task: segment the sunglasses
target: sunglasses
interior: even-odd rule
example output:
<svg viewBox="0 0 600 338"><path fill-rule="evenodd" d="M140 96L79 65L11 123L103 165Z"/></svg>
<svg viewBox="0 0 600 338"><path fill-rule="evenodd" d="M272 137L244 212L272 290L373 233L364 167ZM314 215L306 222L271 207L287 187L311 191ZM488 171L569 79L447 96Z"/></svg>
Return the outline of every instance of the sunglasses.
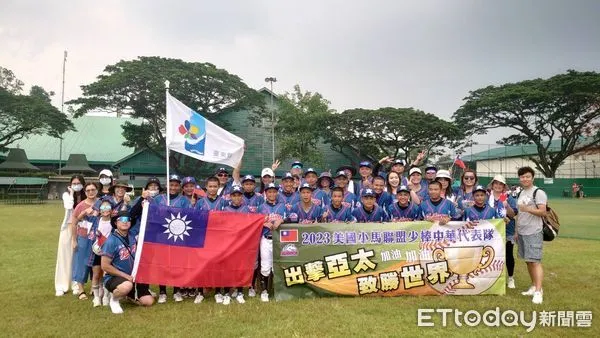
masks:
<svg viewBox="0 0 600 338"><path fill-rule="evenodd" d="M101 205L99 209L102 211L107 211L112 210L112 207L109 205L103 205L102 207Z"/></svg>
<svg viewBox="0 0 600 338"><path fill-rule="evenodd" d="M470 176L466 176L465 175L464 180L475 180L475 177Z"/></svg>
<svg viewBox="0 0 600 338"><path fill-rule="evenodd" d="M124 223L126 223L130 221L130 218L126 216L122 216L118 218L117 217L117 221Z"/></svg>
<svg viewBox="0 0 600 338"><path fill-rule="evenodd" d="M220 177L228 177L228 174L224 173L221 173L216 176Z"/></svg>

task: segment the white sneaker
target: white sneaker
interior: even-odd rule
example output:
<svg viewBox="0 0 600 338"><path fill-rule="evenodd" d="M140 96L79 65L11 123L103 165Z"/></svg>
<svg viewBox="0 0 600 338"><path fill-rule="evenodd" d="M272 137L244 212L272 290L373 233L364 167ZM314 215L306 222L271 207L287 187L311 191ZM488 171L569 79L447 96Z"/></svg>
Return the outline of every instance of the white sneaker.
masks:
<svg viewBox="0 0 600 338"><path fill-rule="evenodd" d="M229 297L233 298L237 298L238 294L238 292L236 288L231 294L231 296Z"/></svg>
<svg viewBox="0 0 600 338"><path fill-rule="evenodd" d="M204 300L204 296L201 294L199 294L195 297L194 304L199 304Z"/></svg>
<svg viewBox="0 0 600 338"><path fill-rule="evenodd" d="M513 277L508 277L507 286L510 289L514 289L515 287L515 282Z"/></svg>
<svg viewBox="0 0 600 338"><path fill-rule="evenodd" d="M243 293L239 292L236 298L236 301L240 304L244 304L245 302L244 296Z"/></svg>
<svg viewBox="0 0 600 338"><path fill-rule="evenodd" d="M74 283L72 286L72 290L73 296L74 294L76 296L80 294L80 289L78 284Z"/></svg>
<svg viewBox="0 0 600 338"><path fill-rule="evenodd" d="M218 304L222 304L224 299L223 295L219 293L216 293L214 297L215 297L215 302Z"/></svg>
<svg viewBox="0 0 600 338"><path fill-rule="evenodd" d="M115 300L111 295L109 303L112 313L117 314L121 314L123 313L123 309L121 307L119 300Z"/></svg>
<svg viewBox="0 0 600 338"><path fill-rule="evenodd" d="M265 289L263 292L262 290L260 297L262 302L269 302L269 296L267 291Z"/></svg>
<svg viewBox="0 0 600 338"><path fill-rule="evenodd" d="M223 299L222 304L225 305L229 305L231 301L231 299L229 295L225 295L224 297L223 295Z"/></svg>
<svg viewBox="0 0 600 338"><path fill-rule="evenodd" d="M104 306L108 306L109 304L111 294L106 288L104 291L104 294L102 298L102 305Z"/></svg>
<svg viewBox="0 0 600 338"><path fill-rule="evenodd" d="M102 305L101 298L99 297L94 297L92 303L93 303L93 307L98 307Z"/></svg>
<svg viewBox="0 0 600 338"><path fill-rule="evenodd" d="M62 291L56 291L55 294L55 296L60 297L64 295L65 293Z"/></svg>
<svg viewBox="0 0 600 338"><path fill-rule="evenodd" d="M177 292L175 293L174 293L173 297L175 302L179 302L183 301L183 297L181 293Z"/></svg>
<svg viewBox="0 0 600 338"><path fill-rule="evenodd" d="M252 288L249 288L248 293L248 297L255 297L256 295L256 290L255 292L254 288L250 287Z"/></svg>
<svg viewBox="0 0 600 338"><path fill-rule="evenodd" d="M166 303L167 301L167 295L165 294L159 294L158 301L156 301L160 304Z"/></svg>
<svg viewBox="0 0 600 338"><path fill-rule="evenodd" d="M543 300L543 291L536 291L533 293L533 297L532 302L535 304L542 304Z"/></svg>
<svg viewBox="0 0 600 338"><path fill-rule="evenodd" d="M533 296L535 291L535 287L533 286L532 286L526 291L520 293L524 296Z"/></svg>

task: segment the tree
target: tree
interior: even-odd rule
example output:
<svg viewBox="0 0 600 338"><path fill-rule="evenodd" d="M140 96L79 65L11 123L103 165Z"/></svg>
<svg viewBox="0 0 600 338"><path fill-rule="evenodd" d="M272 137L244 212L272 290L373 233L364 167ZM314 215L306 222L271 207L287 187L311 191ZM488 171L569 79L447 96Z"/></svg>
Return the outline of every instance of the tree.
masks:
<svg viewBox="0 0 600 338"><path fill-rule="evenodd" d="M465 103L454 113L453 119L469 135L486 134L488 130L498 128L512 128L516 133L509 135L498 141L499 144L514 145L532 143L536 146L538 154L528 157L546 177L554 177L558 168L568 156L600 145L600 136L598 129L600 118L600 74L593 72L579 72L570 70L566 73L556 75L548 79L537 79L505 84L500 86L490 86L473 91L464 99Z"/></svg>
<svg viewBox="0 0 600 338"><path fill-rule="evenodd" d="M465 138L460 129L452 123L441 119L434 115L412 108L392 108L388 107L374 110L364 109L355 109L347 110L340 114L335 114L329 117L325 140L335 150L343 153L345 149L353 149L358 157L367 157L373 159L378 159L385 156L407 159L411 152L425 150L429 156L439 154L439 147L454 147Z"/></svg>
<svg viewBox="0 0 600 338"><path fill-rule="evenodd" d="M12 71L0 67L0 151L6 151L8 145L12 144L17 141L32 135L37 135L46 134L55 137L60 137L65 131L74 130L74 126L68 118L50 103L52 94L45 91L42 87L34 86L30 89L30 93L26 95L21 94L23 83L15 77Z"/></svg>
<svg viewBox="0 0 600 338"><path fill-rule="evenodd" d="M264 99L258 92L250 88L238 77L209 63L185 62L181 60L157 57L140 57L134 60L122 61L105 67L103 74L99 75L95 82L82 86L83 96L67 103L76 106L75 115L80 116L91 111L100 111L127 115L144 121L141 125L125 122L123 126L124 145L138 149L147 148L160 158L165 159L165 132L166 122L165 91L164 80L170 80L170 93L189 107L202 114L206 118L223 127L228 127L215 118L219 113L248 109L258 114L264 110ZM184 156L178 153L171 152L170 162L175 169L195 167L200 167L202 162Z"/></svg>
<svg viewBox="0 0 600 338"><path fill-rule="evenodd" d="M323 161L323 154L317 149L317 145L323 133L327 119L333 112L329 107L330 102L323 98L320 93L302 92L300 85L295 85L293 93L287 93L279 99L279 107L276 117L276 124L275 131L279 140L280 148L278 156L281 158L295 158L304 162L310 163L316 166L322 165Z"/></svg>

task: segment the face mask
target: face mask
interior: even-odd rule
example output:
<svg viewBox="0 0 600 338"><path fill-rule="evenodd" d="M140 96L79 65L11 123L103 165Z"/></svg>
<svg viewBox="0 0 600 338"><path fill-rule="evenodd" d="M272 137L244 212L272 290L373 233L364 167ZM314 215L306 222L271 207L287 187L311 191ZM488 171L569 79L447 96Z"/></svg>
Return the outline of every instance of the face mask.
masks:
<svg viewBox="0 0 600 338"><path fill-rule="evenodd" d="M71 187L75 192L79 192L83 189L83 185L79 184L74 184L76 185L72 185Z"/></svg>
<svg viewBox="0 0 600 338"><path fill-rule="evenodd" d="M109 185L111 183L111 179L109 178L102 178L99 180L102 185Z"/></svg>
<svg viewBox="0 0 600 338"><path fill-rule="evenodd" d="M152 197L156 197L154 196L158 195L159 191L157 190L148 190L149 194Z"/></svg>

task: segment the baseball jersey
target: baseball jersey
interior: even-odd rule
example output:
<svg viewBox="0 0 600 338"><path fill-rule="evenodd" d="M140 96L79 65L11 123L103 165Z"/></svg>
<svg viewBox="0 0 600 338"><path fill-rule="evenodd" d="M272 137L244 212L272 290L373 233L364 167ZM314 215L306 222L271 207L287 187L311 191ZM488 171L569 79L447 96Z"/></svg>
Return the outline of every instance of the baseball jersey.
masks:
<svg viewBox="0 0 600 338"><path fill-rule="evenodd" d="M373 211L369 212L366 211L363 206L359 206L352 211L352 215L355 217L356 221L360 223L377 222L383 222L387 221L387 216L383 208L378 206L379 205L374 205Z"/></svg>
<svg viewBox="0 0 600 338"><path fill-rule="evenodd" d="M191 204L189 199L182 195L179 195L174 198L169 199L169 204L168 206L178 208L191 208ZM152 203L155 203L159 205L166 206L167 206L167 197L166 194L161 194L152 199Z"/></svg>
<svg viewBox="0 0 600 338"><path fill-rule="evenodd" d="M313 203L317 205L325 206L329 204L330 202L330 197L329 193L323 190L319 189L315 189L312 194L313 198Z"/></svg>
<svg viewBox="0 0 600 338"><path fill-rule="evenodd" d="M345 191L344 196L342 203L345 206L347 206L351 208L354 208L359 201L356 195L353 193L349 191Z"/></svg>
<svg viewBox="0 0 600 338"><path fill-rule="evenodd" d="M225 201L223 197L218 195L215 199L213 199L207 196L199 199L196 203L195 208L196 210L209 211L217 211L222 210L225 205Z"/></svg>
<svg viewBox="0 0 600 338"><path fill-rule="evenodd" d="M243 213L252 213L247 205L235 206L234 206L230 203L221 210L225 211Z"/></svg>
<svg viewBox="0 0 600 338"><path fill-rule="evenodd" d="M479 207L475 205L466 209L465 210L463 216L463 220L468 221L486 220L487 219L504 218L500 216L501 212L499 209L490 207L486 202L483 207ZM504 215L505 213L503 206L501 210L504 210ZM499 204L502 205L502 203Z"/></svg>
<svg viewBox="0 0 600 338"><path fill-rule="evenodd" d="M258 207L258 213L268 216L268 220L272 225L276 221L280 219L285 221L287 213L287 209L283 203L279 203L271 204L270 202L266 202ZM262 232L262 236L266 237L271 235L271 229L263 226Z"/></svg>
<svg viewBox="0 0 600 338"><path fill-rule="evenodd" d="M131 274L134 263L137 244L137 237L130 233L128 235L126 239L114 231L108 237L102 246L102 255L112 259L111 265L117 269L127 274ZM107 273L103 276L105 284L112 276Z"/></svg>
<svg viewBox="0 0 600 338"><path fill-rule="evenodd" d="M323 209L320 205L316 205L311 203L311 207L306 211L302 206L302 202L300 202L295 205L292 208L290 215L296 214L298 224L299 223L308 223L321 222L322 215L323 213Z"/></svg>
<svg viewBox="0 0 600 338"><path fill-rule="evenodd" d="M407 206L402 206L397 202L388 206L386 210L390 219L394 221L398 221L402 222L409 221L413 221L422 219L422 214L420 206L414 203L409 202Z"/></svg>
<svg viewBox="0 0 600 338"><path fill-rule="evenodd" d="M280 191L277 198L278 198L278 203L282 203L290 210L292 206L296 204L300 201L300 197L299 193L295 191L291 193L288 193L284 191Z"/></svg>
<svg viewBox="0 0 600 338"><path fill-rule="evenodd" d="M254 192L250 193L243 193L243 204L248 206L248 209L252 212L256 212L258 207L264 203L264 198L262 194Z"/></svg>
<svg viewBox="0 0 600 338"><path fill-rule="evenodd" d="M327 219L326 217L327 222L351 222L356 220L352 214L352 209L348 206L341 205L340 208L335 208L330 204L324 209L327 213Z"/></svg>
<svg viewBox="0 0 600 338"><path fill-rule="evenodd" d="M420 206L422 214L423 219L432 216L442 216L440 215L449 216L453 219L457 219L459 215L453 203L448 200L443 198L436 202L434 202L427 198L422 202Z"/></svg>

